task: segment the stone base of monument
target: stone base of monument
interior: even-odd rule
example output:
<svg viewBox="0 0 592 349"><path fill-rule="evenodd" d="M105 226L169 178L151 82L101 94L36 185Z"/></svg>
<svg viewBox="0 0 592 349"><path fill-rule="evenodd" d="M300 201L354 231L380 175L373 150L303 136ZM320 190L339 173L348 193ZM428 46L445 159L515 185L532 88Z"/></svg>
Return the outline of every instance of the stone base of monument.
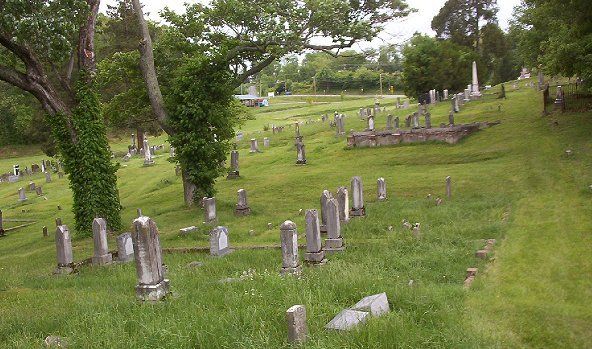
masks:
<svg viewBox="0 0 592 349"><path fill-rule="evenodd" d="M95 265L102 265L111 264L113 261L111 253L106 254L101 256L93 256L92 259L92 264Z"/></svg>
<svg viewBox="0 0 592 349"><path fill-rule="evenodd" d="M299 165L306 165L306 160L297 160L296 164Z"/></svg>
<svg viewBox="0 0 592 349"><path fill-rule="evenodd" d="M250 215L251 211L250 207L238 207L238 205L235 209L235 215L238 216L243 216Z"/></svg>
<svg viewBox="0 0 592 349"><path fill-rule="evenodd" d="M304 257L306 265L317 266L318 266L326 264L327 260L325 258L325 252L322 250L318 252L309 252L305 253L305 257Z"/></svg>
<svg viewBox="0 0 592 349"><path fill-rule="evenodd" d="M160 300L164 297L169 293L169 289L170 287L168 279L165 279L159 283L155 285L142 285L140 284L135 287L137 300L145 301L150 301L155 302Z"/></svg>
<svg viewBox="0 0 592 349"><path fill-rule="evenodd" d="M343 238L339 237L341 238L333 239L325 239L325 247L324 251L328 254L345 251L344 250L346 249L344 243Z"/></svg>
<svg viewBox="0 0 592 349"><path fill-rule="evenodd" d="M355 208L350 209L350 217L362 217L366 215L365 213L365 209L363 206L362 208L354 209Z"/></svg>
<svg viewBox="0 0 592 349"><path fill-rule="evenodd" d="M291 274L296 275L300 275L302 271L302 267L303 266L299 265L296 267L292 267L286 268L282 267L281 271L280 269L280 274L282 275Z"/></svg>
<svg viewBox="0 0 592 349"><path fill-rule="evenodd" d="M74 273L74 268L70 265L58 265L56 269L54 270L53 274L56 275L69 275L73 273Z"/></svg>
<svg viewBox="0 0 592 349"><path fill-rule="evenodd" d="M144 161L143 166L152 166L156 163L153 161Z"/></svg>
<svg viewBox="0 0 592 349"><path fill-rule="evenodd" d="M215 257L222 257L231 253L235 251L234 250L230 248L225 248L225 249L217 251L215 254L210 253L210 256Z"/></svg>
<svg viewBox="0 0 592 349"><path fill-rule="evenodd" d="M239 171L232 171L230 172L229 172L226 178L229 179L236 179L240 178Z"/></svg>

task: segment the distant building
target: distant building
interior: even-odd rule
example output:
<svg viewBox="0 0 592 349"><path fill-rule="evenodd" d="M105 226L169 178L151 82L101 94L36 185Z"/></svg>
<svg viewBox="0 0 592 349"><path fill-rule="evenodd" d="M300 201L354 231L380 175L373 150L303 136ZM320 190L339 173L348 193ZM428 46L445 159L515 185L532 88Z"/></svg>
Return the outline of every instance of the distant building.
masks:
<svg viewBox="0 0 592 349"><path fill-rule="evenodd" d="M246 95L235 95L235 98L239 100L242 104L248 107L260 107L267 106L269 105L267 99L255 96L255 95L248 94Z"/></svg>

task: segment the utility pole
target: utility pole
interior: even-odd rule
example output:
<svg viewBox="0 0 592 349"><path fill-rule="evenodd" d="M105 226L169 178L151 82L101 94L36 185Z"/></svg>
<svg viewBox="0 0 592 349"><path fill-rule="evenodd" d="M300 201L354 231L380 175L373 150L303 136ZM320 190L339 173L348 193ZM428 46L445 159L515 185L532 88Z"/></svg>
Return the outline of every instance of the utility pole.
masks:
<svg viewBox="0 0 592 349"><path fill-rule="evenodd" d="M316 76L313 76L313 94L316 95L317 93L316 78Z"/></svg>
<svg viewBox="0 0 592 349"><path fill-rule="evenodd" d="M382 100L383 97L383 88L382 75L384 74L380 73L379 78L380 76L380 94Z"/></svg>

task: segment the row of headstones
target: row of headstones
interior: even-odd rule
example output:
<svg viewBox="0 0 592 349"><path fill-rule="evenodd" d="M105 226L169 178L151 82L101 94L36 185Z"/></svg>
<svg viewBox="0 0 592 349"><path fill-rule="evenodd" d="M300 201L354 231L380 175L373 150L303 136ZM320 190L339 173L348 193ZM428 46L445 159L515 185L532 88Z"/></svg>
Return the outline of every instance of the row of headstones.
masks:
<svg viewBox="0 0 592 349"><path fill-rule="evenodd" d="M35 191L38 196L44 196L43 191L41 186L37 186L34 182L30 182L27 188L28 188L29 191ZM21 187L21 188L18 189L18 201L24 201L28 200L26 196L25 189ZM50 183L52 181L50 172L45 172L46 182L46 183Z"/></svg>
<svg viewBox="0 0 592 349"><path fill-rule="evenodd" d="M143 166L151 166L155 164L153 157L156 151L164 149L164 145L152 146L149 145L148 137L144 137L143 143L143 147L138 152L144 156L144 161ZM124 156L122 160L126 162L130 160L135 155L138 153L135 146L135 143L131 143L134 145L132 146L128 146L128 153ZM170 156L172 159L175 155L175 148L171 146L170 149ZM135 141L135 137L132 133L132 142L136 142Z"/></svg>
<svg viewBox="0 0 592 349"><path fill-rule="evenodd" d="M61 168L62 167L60 162L54 162L47 160L42 160L41 167L37 164L32 164L31 170L26 166L24 171L20 169L20 165L17 164L13 165L13 169L11 173L7 173L0 175L0 182L7 182L12 183L18 181L22 177L26 176L30 176L37 173L45 173L46 177L50 174L50 170L59 174L60 178L64 177Z"/></svg>

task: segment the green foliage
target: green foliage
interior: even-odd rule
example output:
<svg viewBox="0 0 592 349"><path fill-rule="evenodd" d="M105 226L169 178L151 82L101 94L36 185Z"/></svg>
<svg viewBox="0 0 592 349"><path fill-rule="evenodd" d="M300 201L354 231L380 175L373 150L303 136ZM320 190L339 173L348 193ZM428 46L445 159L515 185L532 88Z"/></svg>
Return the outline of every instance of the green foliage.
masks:
<svg viewBox="0 0 592 349"><path fill-rule="evenodd" d="M178 132L169 136L169 141L176 151L175 160L180 163L190 181L198 187L194 197L197 199L203 196L213 196L215 192L215 179L224 171L223 163L226 159L234 134L234 128L239 121L237 102L233 97L233 87L228 84L229 74L226 68L206 58L193 58L187 60L185 64L176 71L172 86L167 95L167 106L170 117L170 126Z"/></svg>
<svg viewBox="0 0 592 349"><path fill-rule="evenodd" d="M76 222L76 229L79 236L91 236L92 220L97 216L106 218L110 229L116 230L121 228L120 208L116 173L118 166L111 163L111 154L102 117L100 101L94 84L81 81L76 84L77 107L72 111L72 116L70 120L64 114L57 114L48 118L64 165L65 172L69 174L69 184L73 194L73 210ZM70 121L75 134L71 134L66 126Z"/></svg>

